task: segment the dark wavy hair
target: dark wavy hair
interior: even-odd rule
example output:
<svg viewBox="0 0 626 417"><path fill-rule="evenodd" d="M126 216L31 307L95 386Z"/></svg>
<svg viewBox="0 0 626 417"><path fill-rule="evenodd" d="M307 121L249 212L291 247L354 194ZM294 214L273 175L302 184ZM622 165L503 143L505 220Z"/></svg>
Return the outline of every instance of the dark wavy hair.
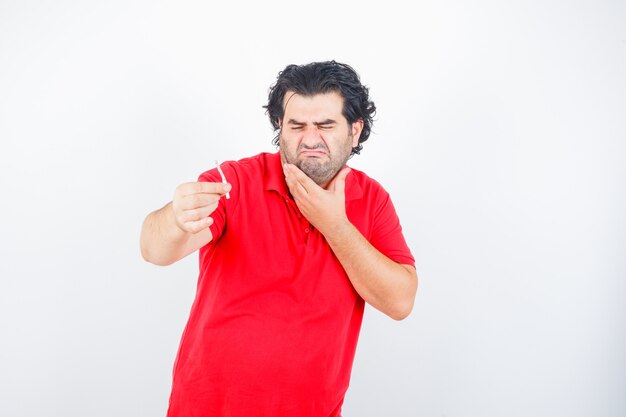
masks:
<svg viewBox="0 0 626 417"><path fill-rule="evenodd" d="M270 87L268 102L263 108L265 108L275 132L280 129L280 121L284 116L284 96L289 90L304 96L310 96L332 92L337 92L344 98L343 115L350 125L360 119L363 119L363 128L357 146L352 148L351 155L359 154L362 149L362 143L368 139L371 131L376 110L375 104L369 100L368 88L361 84L359 76L353 68L346 64L339 63L333 60L324 62L315 62L304 65L288 65L283 71L279 72L276 83ZM278 132L272 143L278 147L280 133Z"/></svg>

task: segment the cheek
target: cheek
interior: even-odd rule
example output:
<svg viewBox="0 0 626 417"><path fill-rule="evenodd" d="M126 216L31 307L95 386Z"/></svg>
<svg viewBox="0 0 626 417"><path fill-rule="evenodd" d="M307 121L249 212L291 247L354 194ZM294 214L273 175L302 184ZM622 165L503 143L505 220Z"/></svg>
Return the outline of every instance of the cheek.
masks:
<svg viewBox="0 0 626 417"><path fill-rule="evenodd" d="M281 147L285 153L286 152L293 157L296 157L298 147L300 142L300 138L299 135L291 133L293 134L287 134L282 136Z"/></svg>
<svg viewBox="0 0 626 417"><path fill-rule="evenodd" d="M291 135L285 132L281 132L280 139L280 143L284 145L285 146L291 146L294 141L294 139L293 135Z"/></svg>
<svg viewBox="0 0 626 417"><path fill-rule="evenodd" d="M284 132L283 135L285 139L285 141L289 143L293 143L297 142L302 135L300 132L294 131L287 131L289 132Z"/></svg>

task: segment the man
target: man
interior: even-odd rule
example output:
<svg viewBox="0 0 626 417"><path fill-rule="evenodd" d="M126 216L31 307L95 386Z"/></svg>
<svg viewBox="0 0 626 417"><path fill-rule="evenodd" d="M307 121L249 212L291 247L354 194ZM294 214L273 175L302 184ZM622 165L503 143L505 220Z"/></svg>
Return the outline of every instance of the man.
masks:
<svg viewBox="0 0 626 417"><path fill-rule="evenodd" d="M351 155L359 152L369 136L375 107L353 68L333 61L286 67L270 90L267 112L277 134L274 143L279 145L280 153L260 155L221 165L227 185L216 168L202 173L198 182L182 184L176 189L172 203L148 215L142 229L141 242L142 256L149 262L166 266L199 249L200 269L197 292L174 367L168 417L217 416L244 417L338 417L348 387L365 301L398 321L411 312L418 283L413 258L405 242L398 219L389 196L379 184L361 172L344 166Z"/></svg>

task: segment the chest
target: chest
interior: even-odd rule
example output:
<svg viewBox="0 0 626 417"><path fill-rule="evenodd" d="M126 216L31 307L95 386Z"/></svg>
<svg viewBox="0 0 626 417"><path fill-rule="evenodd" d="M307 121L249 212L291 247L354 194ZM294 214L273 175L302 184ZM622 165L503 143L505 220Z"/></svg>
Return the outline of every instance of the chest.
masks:
<svg viewBox="0 0 626 417"><path fill-rule="evenodd" d="M355 292L343 268L323 236L301 213L293 200L272 191L249 196L240 202L237 208L227 215L227 225L218 245L221 261L228 263L228 269L237 273L229 274L227 286L236 288L237 292L245 291L265 297L287 296L294 301L300 301L308 298L317 300L317 305L333 305L347 299L354 300ZM367 222L350 220L368 238L370 226ZM346 206L349 213L360 208L350 203ZM353 216L357 220L362 216Z"/></svg>

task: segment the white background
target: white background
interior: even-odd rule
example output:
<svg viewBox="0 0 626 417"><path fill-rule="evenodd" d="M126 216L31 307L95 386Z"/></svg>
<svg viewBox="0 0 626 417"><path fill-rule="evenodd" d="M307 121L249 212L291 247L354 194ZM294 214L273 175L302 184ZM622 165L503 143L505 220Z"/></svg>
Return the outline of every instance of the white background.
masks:
<svg viewBox="0 0 626 417"><path fill-rule="evenodd" d="M390 191L416 259L420 285L413 315L397 323L368 307L344 411L344 417L626 416L626 5L619 1L436 1L367 3L358 1L275 2L127 1L0 1L0 416L165 416L174 358L195 290L197 254L164 269L144 262L139 254L139 231L145 215L170 200L178 183L194 180L216 160L236 159L273 149L271 127L262 107L278 72L288 64L334 59L356 67L379 109L373 135L351 164L379 180Z"/></svg>

